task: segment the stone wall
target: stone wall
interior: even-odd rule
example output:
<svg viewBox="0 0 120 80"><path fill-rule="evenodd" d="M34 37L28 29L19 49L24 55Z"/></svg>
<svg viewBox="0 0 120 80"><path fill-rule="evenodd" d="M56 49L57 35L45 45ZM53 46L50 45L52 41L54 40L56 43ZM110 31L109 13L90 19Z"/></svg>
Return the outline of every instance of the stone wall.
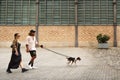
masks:
<svg viewBox="0 0 120 80"><path fill-rule="evenodd" d="M73 26L40 26L38 31L39 31L38 33L39 43L44 45L48 47L73 47L75 44L75 27ZM96 36L100 33L106 34L110 36L112 38L109 41L109 45L112 46L113 46L113 26L79 26L78 29L78 40L79 46L85 46L96 47L97 45L97 43ZM25 45L25 41L26 37L31 29L35 29L35 26L0 26L0 47L9 47L14 37L13 36L15 32L16 34L16 32L21 34L21 36L20 41L21 41L23 48ZM118 38L117 36L118 46L120 45L120 36L119 38L120 33L120 29L118 26L117 31Z"/></svg>

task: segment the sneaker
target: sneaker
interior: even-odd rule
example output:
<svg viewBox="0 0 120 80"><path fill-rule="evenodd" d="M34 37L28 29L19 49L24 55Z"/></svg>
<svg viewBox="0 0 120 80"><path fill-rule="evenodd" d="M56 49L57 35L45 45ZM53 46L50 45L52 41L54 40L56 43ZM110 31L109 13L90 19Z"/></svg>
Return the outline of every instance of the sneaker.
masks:
<svg viewBox="0 0 120 80"><path fill-rule="evenodd" d="M34 66L31 68L36 69L38 68Z"/></svg>
<svg viewBox="0 0 120 80"><path fill-rule="evenodd" d="M12 73L12 71L10 70L5 71L8 73Z"/></svg>
<svg viewBox="0 0 120 80"><path fill-rule="evenodd" d="M29 69L32 69L31 65L28 65Z"/></svg>
<svg viewBox="0 0 120 80"><path fill-rule="evenodd" d="M22 68L22 72L24 72L28 71L28 69Z"/></svg>

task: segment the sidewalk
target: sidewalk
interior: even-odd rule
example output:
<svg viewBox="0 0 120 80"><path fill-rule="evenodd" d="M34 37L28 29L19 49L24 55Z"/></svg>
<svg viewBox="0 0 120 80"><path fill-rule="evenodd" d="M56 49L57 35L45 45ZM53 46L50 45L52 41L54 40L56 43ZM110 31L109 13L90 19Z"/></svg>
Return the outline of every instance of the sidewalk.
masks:
<svg viewBox="0 0 120 80"><path fill-rule="evenodd" d="M8 65L8 63L10 59L11 53L11 49L9 48L0 48L0 53L1 51L0 58L0 80L120 80L120 49L118 48L112 48L107 50L101 49L103 50L98 49L88 48L50 48L50 49L55 51L69 56L76 57L80 56L82 60L79 62L77 62L77 65L66 65L67 61L65 57L58 55L43 49L37 49L37 58L35 61L35 66L39 67L36 69L29 70L29 71L25 73L21 73L21 69L12 70L13 73L11 74L6 73L6 69ZM28 68L27 64L30 59L30 55L27 53L26 53L24 48L22 48L21 51L22 52L23 64L25 68Z"/></svg>

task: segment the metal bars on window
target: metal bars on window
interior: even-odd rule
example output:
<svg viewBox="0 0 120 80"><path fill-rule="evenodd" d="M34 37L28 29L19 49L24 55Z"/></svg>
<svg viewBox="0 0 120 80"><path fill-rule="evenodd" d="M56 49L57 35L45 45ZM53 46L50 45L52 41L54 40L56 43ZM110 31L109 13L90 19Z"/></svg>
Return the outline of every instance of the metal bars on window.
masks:
<svg viewBox="0 0 120 80"><path fill-rule="evenodd" d="M39 8L40 6L39 10L40 8L39 15L39 20L40 24L47 25L70 25L70 24L74 25L75 14L74 11L75 7L74 6L74 0L39 0L40 4L39 2Z"/></svg>
<svg viewBox="0 0 120 80"><path fill-rule="evenodd" d="M117 0L117 24L120 25L120 0Z"/></svg>
<svg viewBox="0 0 120 80"><path fill-rule="evenodd" d="M42 25L75 25L75 0L39 0L39 24ZM36 0L0 0L0 25L35 25L36 21ZM113 23L113 0L78 0L78 25L112 25ZM120 1L118 0L117 1L117 23L120 24Z"/></svg>
<svg viewBox="0 0 120 80"><path fill-rule="evenodd" d="M81 25L112 25L113 23L113 0L77 0L79 1L78 8L78 18L79 16L78 20L78 24Z"/></svg>
<svg viewBox="0 0 120 80"><path fill-rule="evenodd" d="M35 25L35 10L36 12L35 7L35 0L0 0L0 25Z"/></svg>

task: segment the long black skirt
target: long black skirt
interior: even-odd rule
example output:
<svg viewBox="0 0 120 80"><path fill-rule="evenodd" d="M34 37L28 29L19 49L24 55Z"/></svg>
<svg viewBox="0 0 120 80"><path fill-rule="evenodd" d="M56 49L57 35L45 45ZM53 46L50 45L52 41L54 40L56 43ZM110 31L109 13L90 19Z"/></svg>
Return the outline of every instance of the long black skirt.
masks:
<svg viewBox="0 0 120 80"><path fill-rule="evenodd" d="M16 53L13 51L11 57L11 59L9 63L9 68L13 69L17 69L19 66L22 59L21 60L21 56L20 52L18 56L14 54Z"/></svg>

